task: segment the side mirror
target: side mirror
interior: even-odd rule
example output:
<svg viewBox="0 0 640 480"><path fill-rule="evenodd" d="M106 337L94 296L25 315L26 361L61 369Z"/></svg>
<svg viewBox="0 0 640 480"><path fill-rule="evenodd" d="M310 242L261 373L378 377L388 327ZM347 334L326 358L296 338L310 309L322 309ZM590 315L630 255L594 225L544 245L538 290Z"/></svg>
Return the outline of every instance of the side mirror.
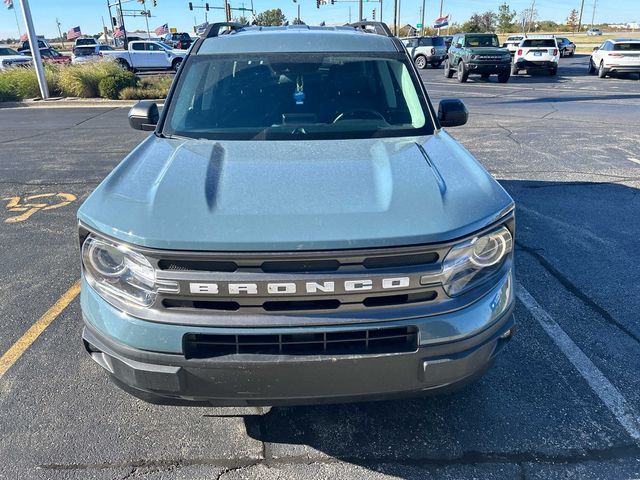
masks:
<svg viewBox="0 0 640 480"><path fill-rule="evenodd" d="M468 120L468 110L462 101L458 99L444 99L440 101L438 111L438 118L442 127L451 127L460 126L466 124Z"/></svg>
<svg viewBox="0 0 640 480"><path fill-rule="evenodd" d="M593 47L593 51L595 51L599 50L600 47L596 46L597 47Z"/></svg>
<svg viewBox="0 0 640 480"><path fill-rule="evenodd" d="M149 101L140 101L131 108L129 112L128 118L130 126L134 129L146 131L153 131L158 123L159 117L159 111L155 102Z"/></svg>

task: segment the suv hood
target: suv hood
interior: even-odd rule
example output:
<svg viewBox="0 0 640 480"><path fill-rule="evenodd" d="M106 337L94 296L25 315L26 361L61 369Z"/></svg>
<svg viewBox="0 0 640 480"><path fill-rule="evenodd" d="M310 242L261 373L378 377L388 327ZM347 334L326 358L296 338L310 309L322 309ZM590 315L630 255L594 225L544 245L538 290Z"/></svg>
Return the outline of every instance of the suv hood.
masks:
<svg viewBox="0 0 640 480"><path fill-rule="evenodd" d="M94 191L78 211L79 220L88 227L131 244L164 249L222 251L271 251L381 247L439 242L463 236L493 223L514 207L512 199L475 159L446 133L442 131L432 136L411 138L326 141L266 141L258 142L161 139L152 135L134 150Z"/></svg>

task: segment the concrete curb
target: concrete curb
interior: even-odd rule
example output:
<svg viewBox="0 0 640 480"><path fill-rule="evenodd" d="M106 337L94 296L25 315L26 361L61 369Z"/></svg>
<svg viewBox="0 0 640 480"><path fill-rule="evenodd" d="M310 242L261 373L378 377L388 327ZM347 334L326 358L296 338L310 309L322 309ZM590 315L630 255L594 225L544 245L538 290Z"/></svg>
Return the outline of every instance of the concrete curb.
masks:
<svg viewBox="0 0 640 480"><path fill-rule="evenodd" d="M0 109L7 108L78 108L83 107L88 108L111 107L131 107L140 100L119 100L97 99L73 98L53 98L45 101L38 99L30 99L21 101L9 102L0 102ZM155 99L154 101L158 103L164 103L164 99Z"/></svg>

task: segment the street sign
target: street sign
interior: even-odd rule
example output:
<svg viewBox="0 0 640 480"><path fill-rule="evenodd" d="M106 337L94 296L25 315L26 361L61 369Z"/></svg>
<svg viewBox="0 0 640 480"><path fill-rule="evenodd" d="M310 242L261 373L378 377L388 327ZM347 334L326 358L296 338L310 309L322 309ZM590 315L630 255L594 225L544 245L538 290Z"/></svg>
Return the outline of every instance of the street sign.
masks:
<svg viewBox="0 0 640 480"><path fill-rule="evenodd" d="M422 23L418 23L417 25L416 23L416 28L422 28L423 26L423 24Z"/></svg>

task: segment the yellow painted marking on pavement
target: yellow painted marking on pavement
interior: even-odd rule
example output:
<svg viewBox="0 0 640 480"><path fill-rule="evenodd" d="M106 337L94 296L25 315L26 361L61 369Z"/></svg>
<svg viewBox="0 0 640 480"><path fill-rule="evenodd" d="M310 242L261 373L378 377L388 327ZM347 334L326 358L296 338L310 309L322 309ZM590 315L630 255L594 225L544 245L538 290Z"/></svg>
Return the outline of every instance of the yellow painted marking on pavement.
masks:
<svg viewBox="0 0 640 480"><path fill-rule="evenodd" d="M19 215L5 219L4 223L15 223L24 221L40 210L45 211L67 206L78 198L74 195L69 193L59 192L61 193L49 193L29 195L22 198L18 196L5 198L2 200L7 201L6 209L10 212L15 213L23 212ZM58 203L39 202L35 203L32 201L40 199L57 199Z"/></svg>
<svg viewBox="0 0 640 480"><path fill-rule="evenodd" d="M42 333L77 296L80 291L80 281L78 280L58 299L56 303L29 328L0 358L0 380L13 364L17 361Z"/></svg>

